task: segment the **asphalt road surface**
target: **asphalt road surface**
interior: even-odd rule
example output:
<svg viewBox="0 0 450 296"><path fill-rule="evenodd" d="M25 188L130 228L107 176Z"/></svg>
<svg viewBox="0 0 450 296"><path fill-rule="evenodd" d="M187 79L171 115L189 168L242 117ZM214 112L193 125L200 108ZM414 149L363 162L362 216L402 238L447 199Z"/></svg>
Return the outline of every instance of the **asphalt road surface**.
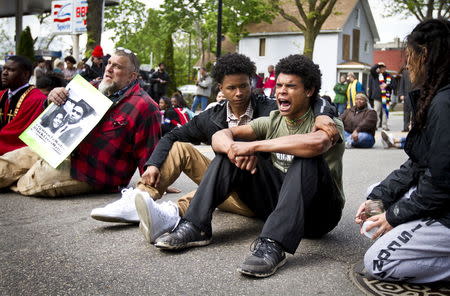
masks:
<svg viewBox="0 0 450 296"><path fill-rule="evenodd" d="M364 295L351 281L349 274L350 267L361 258L371 242L367 237L359 235L359 227L353 223L355 211L363 199L367 186L380 180L406 160L405 151L394 149L383 149L378 131L374 149L348 149L344 155L344 186L346 201L342 219L336 228L320 240L303 240L294 255L288 255L288 263L273 276L265 279L252 279L240 275L236 270L249 252L250 245L260 231L262 222L217 210L213 220L213 243L209 246L176 253L162 252L146 242L136 225L106 223L94 220L89 215L91 210L117 199L120 195L99 194L55 199L27 197L9 192L0 194L0 295L223 295ZM186 193L197 187L184 175L173 185ZM396 131L401 130L401 113L391 115L391 128ZM197 146L199 150L212 158L213 154L209 146ZM168 194L165 199L175 200L182 194ZM131 183L135 182L139 176L135 175Z"/></svg>

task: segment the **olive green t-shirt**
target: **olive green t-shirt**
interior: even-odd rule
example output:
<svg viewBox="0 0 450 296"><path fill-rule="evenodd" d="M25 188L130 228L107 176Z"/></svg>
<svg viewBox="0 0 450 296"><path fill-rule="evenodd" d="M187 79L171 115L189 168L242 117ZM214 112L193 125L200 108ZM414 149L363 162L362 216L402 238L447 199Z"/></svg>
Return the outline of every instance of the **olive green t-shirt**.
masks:
<svg viewBox="0 0 450 296"><path fill-rule="evenodd" d="M250 124L258 140L272 139L295 134L305 134L311 132L315 119L311 107L302 117L303 121L297 125L293 126L287 124L286 120L280 114L278 110L272 111L268 117L261 117L253 120ZM342 158L345 148L343 140L331 147L323 156L327 163L331 173L332 178L340 193L342 200L345 200L343 191L342 180ZM278 153L271 153L271 160L274 166L282 172L286 173L290 166L294 157L293 155ZM344 130L342 121L338 118L333 119L336 124L342 140L344 138Z"/></svg>

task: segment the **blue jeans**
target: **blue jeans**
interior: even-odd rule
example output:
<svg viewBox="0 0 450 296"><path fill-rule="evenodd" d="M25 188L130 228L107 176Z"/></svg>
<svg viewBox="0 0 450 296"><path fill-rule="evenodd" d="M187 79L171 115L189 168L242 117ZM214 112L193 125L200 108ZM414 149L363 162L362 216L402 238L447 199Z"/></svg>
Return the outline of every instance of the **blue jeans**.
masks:
<svg viewBox="0 0 450 296"><path fill-rule="evenodd" d="M337 108L339 115L342 115L344 112L346 108L347 104L345 103L336 103Z"/></svg>
<svg viewBox="0 0 450 296"><path fill-rule="evenodd" d="M356 142L352 139L351 134L346 131L344 131L345 137L345 141L351 143L352 147L361 148L372 148L375 142L374 136L368 133L363 132L359 132L358 135L358 141Z"/></svg>
<svg viewBox="0 0 450 296"><path fill-rule="evenodd" d="M199 95L196 95L194 98L194 100L191 109L194 113L196 110L198 105L201 103L201 109L202 111L205 110L208 104L208 97Z"/></svg>

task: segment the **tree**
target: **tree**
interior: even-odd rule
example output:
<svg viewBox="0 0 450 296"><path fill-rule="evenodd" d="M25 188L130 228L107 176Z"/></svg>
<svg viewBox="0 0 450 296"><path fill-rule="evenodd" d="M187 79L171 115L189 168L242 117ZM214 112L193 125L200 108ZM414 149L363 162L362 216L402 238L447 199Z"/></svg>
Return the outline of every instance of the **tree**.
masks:
<svg viewBox="0 0 450 296"><path fill-rule="evenodd" d="M104 0L88 0L88 11L86 19L87 23L87 33L86 56L90 56L90 54L96 45L99 45L101 42L102 26L103 22L103 16Z"/></svg>
<svg viewBox="0 0 450 296"><path fill-rule="evenodd" d="M19 41L17 55L20 55L26 57L30 59L30 61L34 62L35 58L34 54L34 50L33 43L34 43L33 39L31 35L30 28L27 26L21 33L19 39Z"/></svg>
<svg viewBox="0 0 450 296"><path fill-rule="evenodd" d="M111 39L114 43L120 41L127 44L127 40L131 38L133 34L139 31L144 27L146 20L146 13L145 6L143 3L136 0L122 0L119 5L107 7L105 10L105 29L112 29L115 33Z"/></svg>
<svg viewBox="0 0 450 296"><path fill-rule="evenodd" d="M8 20L6 19L0 19L0 58L2 58L7 54L14 51L15 49L15 43L13 37L9 34L5 28L9 27L8 26Z"/></svg>
<svg viewBox="0 0 450 296"><path fill-rule="evenodd" d="M325 20L329 17L332 12L337 0L307 0L307 4L305 0L295 0L295 5L299 14L296 15L288 13L284 7L287 1L273 0L272 2L273 6L283 18L291 22L300 29L300 30L304 35L304 49L303 54L312 59L313 55L315 41ZM288 2L293 2L293 0L288 0Z"/></svg>
<svg viewBox="0 0 450 296"><path fill-rule="evenodd" d="M450 2L447 0L388 0L384 2L386 11L386 15L394 15L406 13L414 16L420 21L436 17L450 18Z"/></svg>

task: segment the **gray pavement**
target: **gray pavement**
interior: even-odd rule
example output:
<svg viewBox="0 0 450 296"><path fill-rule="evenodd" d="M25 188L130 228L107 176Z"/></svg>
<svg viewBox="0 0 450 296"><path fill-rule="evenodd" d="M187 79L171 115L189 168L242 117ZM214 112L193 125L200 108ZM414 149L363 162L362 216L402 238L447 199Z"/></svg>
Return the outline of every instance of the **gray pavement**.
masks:
<svg viewBox="0 0 450 296"><path fill-rule="evenodd" d="M0 295L197 295L201 294L212 295L364 295L350 280L349 271L352 265L363 257L365 249L371 245L370 240L358 234L358 226L352 222L356 209L362 201L367 187L380 180L406 160L406 154L401 150L382 148L378 131L376 147L370 150L354 149L346 150L344 157L344 188L347 201L340 224L330 233L320 240L303 240L294 256L289 255L287 264L270 278L256 280L241 276L236 270L249 251L250 244L257 236L262 224L257 220L217 211L213 220L213 242L210 246L193 249L179 253L162 252L147 243L135 225L104 223L91 219L89 215L92 208L104 205L118 198L119 194L110 195L102 194L54 199L25 197L14 193L0 193ZM185 193L197 187L183 175L174 185ZM392 130L401 131L402 113L393 113L390 119ZM199 150L212 157L210 146L198 146ZM165 199L175 200L182 194L168 194ZM132 183L136 181L138 176L134 175Z"/></svg>

